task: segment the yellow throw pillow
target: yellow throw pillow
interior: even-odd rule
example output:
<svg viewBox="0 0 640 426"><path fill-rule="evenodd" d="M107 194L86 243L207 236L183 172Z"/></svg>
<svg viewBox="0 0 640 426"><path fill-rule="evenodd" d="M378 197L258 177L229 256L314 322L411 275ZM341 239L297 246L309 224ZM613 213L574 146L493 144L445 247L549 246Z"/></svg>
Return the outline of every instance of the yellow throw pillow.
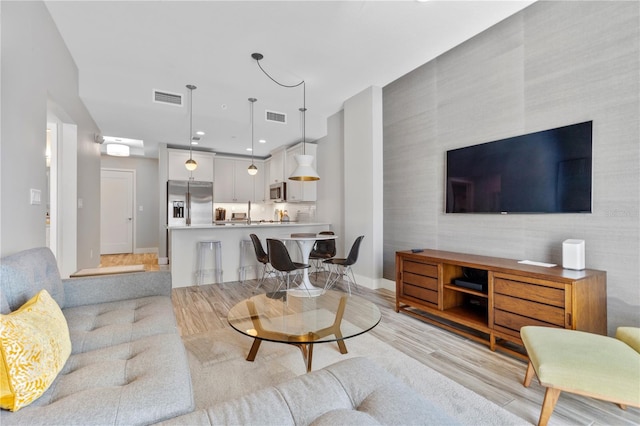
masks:
<svg viewBox="0 0 640 426"><path fill-rule="evenodd" d="M46 290L41 290L39 293L17 310L7 315L0 315L0 408L16 411L34 401L46 391L63 367L71 352L71 345L67 323L60 308Z"/></svg>

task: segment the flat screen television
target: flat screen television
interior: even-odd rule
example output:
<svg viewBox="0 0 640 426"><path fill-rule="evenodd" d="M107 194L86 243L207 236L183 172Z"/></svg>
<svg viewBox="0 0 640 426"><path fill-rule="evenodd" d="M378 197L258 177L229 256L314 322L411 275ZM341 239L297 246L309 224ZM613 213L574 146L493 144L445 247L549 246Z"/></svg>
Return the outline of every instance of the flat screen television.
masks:
<svg viewBox="0 0 640 426"><path fill-rule="evenodd" d="M592 121L566 126L447 151L446 158L446 213L590 213L592 209Z"/></svg>

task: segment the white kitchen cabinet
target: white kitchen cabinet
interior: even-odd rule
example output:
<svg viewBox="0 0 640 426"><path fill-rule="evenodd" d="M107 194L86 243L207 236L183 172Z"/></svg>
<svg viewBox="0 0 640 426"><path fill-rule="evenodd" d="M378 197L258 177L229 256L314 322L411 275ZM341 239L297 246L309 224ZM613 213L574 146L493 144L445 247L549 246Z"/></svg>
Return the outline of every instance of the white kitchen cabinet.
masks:
<svg viewBox="0 0 640 426"><path fill-rule="evenodd" d="M167 175L169 180L190 180L212 182L214 179L214 153L196 151L192 151L192 157L198 165L195 171L188 171L185 166L185 162L190 158L190 154L188 150L168 149L168 166Z"/></svg>
<svg viewBox="0 0 640 426"><path fill-rule="evenodd" d="M283 182L287 182L285 174L285 157L286 153L284 148L280 148L271 152L269 174L269 184L279 183Z"/></svg>
<svg viewBox="0 0 640 426"><path fill-rule="evenodd" d="M304 149L302 143L289 147L286 152L287 201L291 202L312 201L316 201L317 197L317 181L298 181L287 179L295 170L297 166L297 163L294 156L303 154L312 155L314 159L312 164L313 168L317 170L316 161L316 145L307 143Z"/></svg>
<svg viewBox="0 0 640 426"><path fill-rule="evenodd" d="M215 203L234 202L263 201L264 195L264 179L259 172L265 167L260 161L253 161L258 168L258 174L253 176L249 175L247 169L251 164L251 160L234 158L216 157L215 162L214 199Z"/></svg>
<svg viewBox="0 0 640 426"><path fill-rule="evenodd" d="M271 162L271 158L267 158L269 159L264 160L264 164L263 168L264 172L262 175L262 185L261 183L262 191L262 199L266 202L270 202L270 186L271 182L270 175ZM256 182L256 191L258 191L258 182Z"/></svg>
<svg viewBox="0 0 640 426"><path fill-rule="evenodd" d="M261 161L254 161L254 163L258 169L258 173L253 176L254 182L254 186L255 202L265 203L269 200L266 183L269 172L267 165Z"/></svg>
<svg viewBox="0 0 640 426"><path fill-rule="evenodd" d="M217 157L215 160L214 189L214 202L234 202L235 198L234 179L235 175L234 171L235 167L235 160L226 158Z"/></svg>
<svg viewBox="0 0 640 426"><path fill-rule="evenodd" d="M234 173L235 177L234 181L235 199L238 202L255 201L255 176L249 175L248 168L251 164L251 160L245 160L239 159L235 161L235 166Z"/></svg>

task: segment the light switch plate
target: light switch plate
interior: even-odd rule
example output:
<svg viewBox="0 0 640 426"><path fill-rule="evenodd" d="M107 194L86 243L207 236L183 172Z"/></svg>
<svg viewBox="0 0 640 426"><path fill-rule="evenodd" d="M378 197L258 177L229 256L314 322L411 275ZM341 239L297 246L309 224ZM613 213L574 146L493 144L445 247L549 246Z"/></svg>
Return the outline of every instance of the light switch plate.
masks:
<svg viewBox="0 0 640 426"><path fill-rule="evenodd" d="M41 203L41 190L35 189L30 189L30 204L33 205L40 205Z"/></svg>

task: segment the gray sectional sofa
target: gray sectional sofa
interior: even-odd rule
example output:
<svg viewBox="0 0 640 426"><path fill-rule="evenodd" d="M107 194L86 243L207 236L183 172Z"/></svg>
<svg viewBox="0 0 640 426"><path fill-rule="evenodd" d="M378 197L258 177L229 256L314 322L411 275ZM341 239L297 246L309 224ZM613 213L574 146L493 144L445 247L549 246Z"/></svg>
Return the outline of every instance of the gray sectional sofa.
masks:
<svg viewBox="0 0 640 426"><path fill-rule="evenodd" d="M36 425L132 425L160 423L174 425L275 425L396 424L452 424L456 422L395 377L365 358L349 359L272 387L266 388L239 398L194 411L194 401L187 355L177 329L171 301L171 274L164 272L147 272L61 280L53 254L47 248L36 248L0 259L0 311L7 314L20 307L42 289L46 289L62 309L70 331L72 352L61 372L43 395L29 405L15 412L0 410L0 424L4 426L17 424Z"/></svg>
<svg viewBox="0 0 640 426"><path fill-rule="evenodd" d="M187 425L191 426L232 425L311 425L315 426L356 425L455 425L460 423L448 415L440 408L425 399L389 373L366 358L359 357L345 360L274 386L259 390L239 398L222 402L206 408L163 422L162 426Z"/></svg>
<svg viewBox="0 0 640 426"><path fill-rule="evenodd" d="M189 367L185 349L178 332L171 302L171 278L169 272L147 272L61 280L53 254L48 248L34 248L0 259L0 313L6 314L20 307L42 289L46 289L62 309L69 328L72 347L72 353L57 378L43 395L28 406L14 412L2 410L0 414L0 424L59 425L151 424L190 412L194 409L194 404Z"/></svg>

